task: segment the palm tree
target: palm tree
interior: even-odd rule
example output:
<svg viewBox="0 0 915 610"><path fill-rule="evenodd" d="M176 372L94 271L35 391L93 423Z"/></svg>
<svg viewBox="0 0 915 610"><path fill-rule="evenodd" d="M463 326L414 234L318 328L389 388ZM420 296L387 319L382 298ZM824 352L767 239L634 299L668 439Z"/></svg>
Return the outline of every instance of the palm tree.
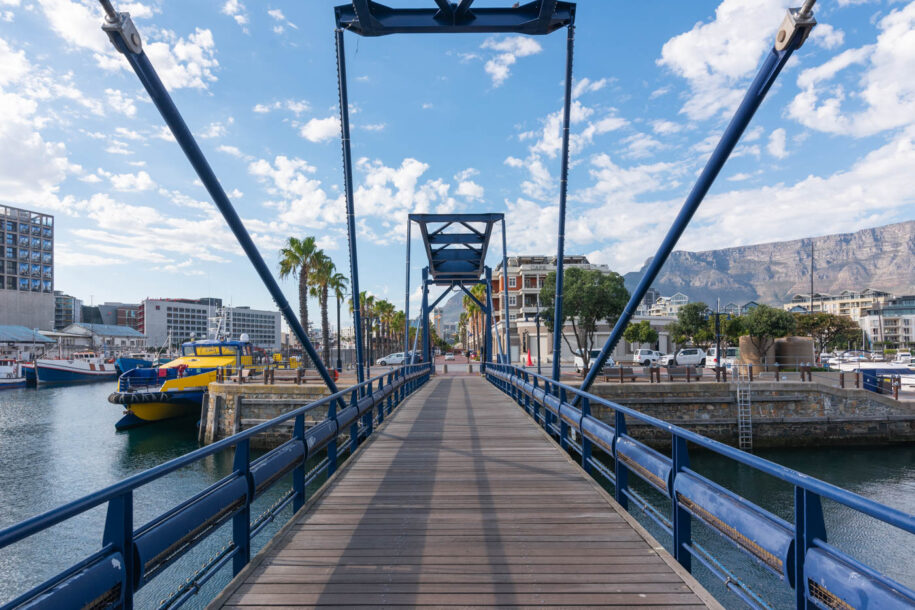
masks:
<svg viewBox="0 0 915 610"><path fill-rule="evenodd" d="M342 370L342 363L340 353L340 340L341 331L340 308L341 303L345 297L345 291L347 283L347 279L345 275L338 272L332 274L328 285L330 289L334 291L337 305L337 360L336 365L338 370Z"/></svg>
<svg viewBox="0 0 915 610"><path fill-rule="evenodd" d="M404 312L400 310L396 310L393 315L390 322L394 345L398 345L404 336L404 332L406 327L406 317ZM408 351L408 347L405 351Z"/></svg>
<svg viewBox="0 0 915 610"><path fill-rule="evenodd" d="M317 247L315 238L310 236L300 240L294 237L289 237L284 247L280 250L279 277L285 279L290 276L298 280L299 306L300 321L307 335L308 332L308 316L307 301L311 270L314 265L317 255L320 251Z"/></svg>
<svg viewBox="0 0 915 610"><path fill-rule="evenodd" d="M387 300L383 299L375 303L375 309L380 325L381 351L387 352L391 352L391 320L395 310L394 305Z"/></svg>
<svg viewBox="0 0 915 610"><path fill-rule="evenodd" d="M330 357L330 340L329 333L328 300L331 281L336 271L334 262L320 249L316 254L314 263L310 272L310 294L319 299L321 314L322 338L322 356L325 363L329 363Z"/></svg>

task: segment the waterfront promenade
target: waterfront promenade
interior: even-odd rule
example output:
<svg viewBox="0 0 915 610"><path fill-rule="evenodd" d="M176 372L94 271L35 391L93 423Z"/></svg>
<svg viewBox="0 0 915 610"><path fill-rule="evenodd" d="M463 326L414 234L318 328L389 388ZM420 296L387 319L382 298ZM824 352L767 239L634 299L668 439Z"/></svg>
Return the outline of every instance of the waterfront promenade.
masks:
<svg viewBox="0 0 915 610"><path fill-rule="evenodd" d="M483 378L464 376L438 376L405 402L341 471L211 604L211 608L255 606L534 606L721 607L669 555L544 433L526 414Z"/></svg>

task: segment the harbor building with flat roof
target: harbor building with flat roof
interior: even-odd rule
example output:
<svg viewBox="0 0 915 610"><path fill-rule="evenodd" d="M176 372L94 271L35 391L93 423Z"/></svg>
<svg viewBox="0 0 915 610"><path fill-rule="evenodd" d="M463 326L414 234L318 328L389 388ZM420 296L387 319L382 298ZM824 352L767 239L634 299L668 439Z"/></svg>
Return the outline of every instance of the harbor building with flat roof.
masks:
<svg viewBox="0 0 915 610"><path fill-rule="evenodd" d="M52 330L55 323L54 271L54 218L50 215L10 206L0 202L0 324L25 326L33 329Z"/></svg>

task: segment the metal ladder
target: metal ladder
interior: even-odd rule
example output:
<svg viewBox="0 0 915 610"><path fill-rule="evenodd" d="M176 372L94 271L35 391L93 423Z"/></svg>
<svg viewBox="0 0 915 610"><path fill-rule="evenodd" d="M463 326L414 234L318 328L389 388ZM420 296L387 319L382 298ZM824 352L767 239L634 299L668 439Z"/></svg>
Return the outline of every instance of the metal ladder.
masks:
<svg viewBox="0 0 915 610"><path fill-rule="evenodd" d="M737 388L736 392L737 400L737 416L739 449L750 452L752 448L753 435L752 426L751 403L751 387L747 365L737 365Z"/></svg>

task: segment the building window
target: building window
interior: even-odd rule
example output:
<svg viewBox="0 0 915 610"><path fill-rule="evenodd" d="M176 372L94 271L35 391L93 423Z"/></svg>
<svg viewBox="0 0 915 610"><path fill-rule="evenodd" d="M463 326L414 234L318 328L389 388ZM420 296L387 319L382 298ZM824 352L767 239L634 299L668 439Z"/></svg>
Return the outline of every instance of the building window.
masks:
<svg viewBox="0 0 915 610"><path fill-rule="evenodd" d="M508 300L509 306L514 308L517 304L517 297L514 295L509 295Z"/></svg>
<svg viewBox="0 0 915 610"><path fill-rule="evenodd" d="M508 278L508 284L509 288L516 288L517 284L517 278L513 276Z"/></svg>

